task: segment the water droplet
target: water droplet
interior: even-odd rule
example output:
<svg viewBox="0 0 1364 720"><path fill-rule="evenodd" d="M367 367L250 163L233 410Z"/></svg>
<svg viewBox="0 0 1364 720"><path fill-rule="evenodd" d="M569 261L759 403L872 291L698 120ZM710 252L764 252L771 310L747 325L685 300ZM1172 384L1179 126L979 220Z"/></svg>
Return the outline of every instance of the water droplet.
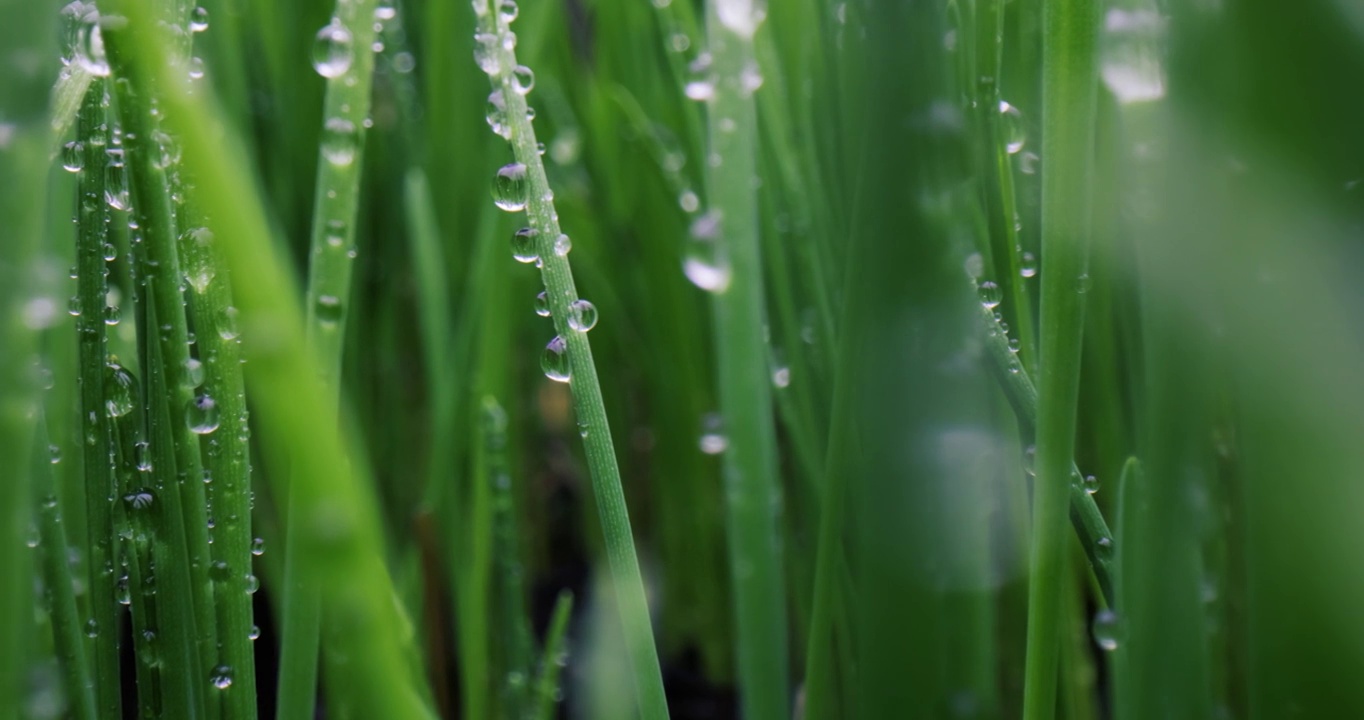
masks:
<svg viewBox="0 0 1364 720"><path fill-rule="evenodd" d="M1099 482L1095 475L1088 475L1083 478L1083 487L1087 494L1093 495L1099 491Z"/></svg>
<svg viewBox="0 0 1364 720"><path fill-rule="evenodd" d="M1036 276L1038 272L1038 265L1037 260L1034 254L1030 252L1025 252L1021 254L1020 263L1020 275L1024 278L1031 278Z"/></svg>
<svg viewBox="0 0 1364 720"><path fill-rule="evenodd" d="M126 211L130 208L127 175L123 162L121 150L111 150L107 152L109 160L105 167L105 201L114 210Z"/></svg>
<svg viewBox="0 0 1364 720"><path fill-rule="evenodd" d="M193 80L197 80L203 78L205 71L205 63L201 57L195 56L190 58L188 69L188 76Z"/></svg>
<svg viewBox="0 0 1364 720"><path fill-rule="evenodd" d="M762 0L718 0L715 6L717 18L721 25L742 38L750 39L765 19L766 15L766 3Z"/></svg>
<svg viewBox="0 0 1364 720"><path fill-rule="evenodd" d="M265 550L265 542L263 538L258 537L253 539L250 548L251 555L258 557L263 555Z"/></svg>
<svg viewBox="0 0 1364 720"><path fill-rule="evenodd" d="M586 332L595 327L598 319L598 314L594 305L589 301L579 298L569 305L567 322L570 328L580 332Z"/></svg>
<svg viewBox="0 0 1364 720"><path fill-rule="evenodd" d="M572 250L572 242L570 237L565 234L560 234L556 239L554 245L554 251L557 256L564 257Z"/></svg>
<svg viewBox="0 0 1364 720"><path fill-rule="evenodd" d="M245 590L246 594L251 595L255 594L259 589L259 579L253 574L247 573L244 578L245 582Z"/></svg>
<svg viewBox="0 0 1364 720"><path fill-rule="evenodd" d="M180 249L184 259L182 270L186 281L198 293L203 295L216 275L216 265L213 247L215 235L208 227L197 227L184 232L180 239Z"/></svg>
<svg viewBox="0 0 1364 720"><path fill-rule="evenodd" d="M84 16L79 29L75 51L76 61L80 67L90 74L99 77L106 77L110 75L110 68L106 55L100 27L98 13L92 6Z"/></svg>
<svg viewBox="0 0 1364 720"><path fill-rule="evenodd" d="M121 320L121 309L117 306L106 306L104 312L104 321L107 326L117 326Z"/></svg>
<svg viewBox="0 0 1364 720"><path fill-rule="evenodd" d="M681 32L676 32L670 38L670 46L674 52L682 53L689 49L691 44L690 38L686 34Z"/></svg>
<svg viewBox="0 0 1364 720"><path fill-rule="evenodd" d="M1032 175L1036 174L1040 160L1040 157L1035 153L1028 151L1024 151L1019 157L1019 169L1022 174L1028 175Z"/></svg>
<svg viewBox="0 0 1364 720"><path fill-rule="evenodd" d="M559 382L569 382L571 375L571 370L568 358L566 341L560 336L555 336L547 345L542 355L541 366L545 374L549 379Z"/></svg>
<svg viewBox="0 0 1364 720"><path fill-rule="evenodd" d="M81 314L81 304L79 296L71 296L68 301L68 313L74 317L79 317Z"/></svg>
<svg viewBox="0 0 1364 720"><path fill-rule="evenodd" d="M1113 555L1114 545L1113 540L1108 537L1100 537L1096 542L1096 553L1099 558L1103 560L1111 560Z"/></svg>
<svg viewBox="0 0 1364 720"><path fill-rule="evenodd" d="M533 89L535 80L533 71L525 65L519 65L514 69L512 77L512 87L517 94L526 95Z"/></svg>
<svg viewBox="0 0 1364 720"><path fill-rule="evenodd" d="M700 216L692 223L685 251L683 269L689 280L699 288L714 293L722 293L728 288L731 278L728 261L719 242L721 229L721 217L718 211L712 210Z"/></svg>
<svg viewBox="0 0 1364 720"><path fill-rule="evenodd" d="M234 306L225 306L218 316L218 333L221 338L225 340L233 340L239 337L239 333L237 321L239 312Z"/></svg>
<svg viewBox="0 0 1364 720"><path fill-rule="evenodd" d="M992 281L986 281L979 284L979 291L982 305L986 308L993 310L1000 304L1002 295L1000 289L996 283Z"/></svg>
<svg viewBox="0 0 1364 720"><path fill-rule="evenodd" d="M704 453L710 455L717 455L725 451L728 446L728 439L724 432L723 417L717 413L707 413L702 418L702 433L699 439L699 449Z"/></svg>
<svg viewBox="0 0 1364 720"><path fill-rule="evenodd" d="M85 144L79 141L72 141L64 144L62 156L63 168L68 171L73 173L78 172L83 169L85 160Z"/></svg>
<svg viewBox="0 0 1364 720"><path fill-rule="evenodd" d="M112 243L105 243L102 249L102 257L107 262L113 262L117 257L117 249Z"/></svg>
<svg viewBox="0 0 1364 720"><path fill-rule="evenodd" d="M312 53L313 65L317 73L325 78L338 78L350 69L353 59L352 36L350 32L338 18L333 17L330 23L319 30L315 37Z"/></svg>
<svg viewBox="0 0 1364 720"><path fill-rule="evenodd" d="M151 507L155 500L154 495L151 490L147 488L143 488L132 492L124 496L123 500L131 507L136 510L143 510Z"/></svg>
<svg viewBox="0 0 1364 720"><path fill-rule="evenodd" d="M99 633L99 629L97 621L93 618L87 620L85 627L85 633L87 637L93 639L98 637Z"/></svg>
<svg viewBox="0 0 1364 720"><path fill-rule="evenodd" d="M315 306L316 318L322 327L333 328L341 321L343 314L343 305L340 299L331 295L323 295L318 297Z"/></svg>
<svg viewBox="0 0 1364 720"><path fill-rule="evenodd" d="M105 367L105 400L106 416L113 418L124 417L134 408L134 398L137 393L135 380L129 372L118 364L110 363Z"/></svg>
<svg viewBox="0 0 1364 720"><path fill-rule="evenodd" d="M750 62L741 70L740 77L740 88L744 96L749 96L761 87L763 83L763 77L756 63Z"/></svg>
<svg viewBox="0 0 1364 720"><path fill-rule="evenodd" d="M331 164L340 167L349 166L354 160L359 142L359 134L354 123L343 117L338 116L327 119L324 124L321 141L321 150L324 157Z"/></svg>
<svg viewBox="0 0 1364 720"><path fill-rule="evenodd" d="M214 688L218 690L227 690L233 685L233 672L231 667L226 665L219 665L212 670L210 681Z"/></svg>
<svg viewBox="0 0 1364 720"><path fill-rule="evenodd" d="M512 0L502 0L498 6L499 15L503 22L509 24L516 20L519 14L519 9L517 3Z"/></svg>
<svg viewBox="0 0 1364 720"><path fill-rule="evenodd" d="M184 376L186 387L195 388L202 384L204 379L204 371L202 363L198 359L192 358L188 358L184 364L185 376Z"/></svg>
<svg viewBox="0 0 1364 720"><path fill-rule="evenodd" d="M253 625L250 630L248 634L248 639L252 641L256 640L260 637L261 633L259 626Z"/></svg>
<svg viewBox="0 0 1364 720"><path fill-rule="evenodd" d="M529 263L537 261L539 257L536 243L539 232L533 228L525 227L516 231L511 238L511 246L514 259L523 263Z"/></svg>
<svg viewBox="0 0 1364 720"><path fill-rule="evenodd" d="M494 200L497 207L505 211L514 212L522 211L526 208L528 199L528 186L527 169L525 165L517 161L506 165L499 169L495 177L492 191Z"/></svg>
<svg viewBox="0 0 1364 720"><path fill-rule="evenodd" d="M1036 445L1029 445L1026 449L1024 455L1024 470L1028 477L1035 477L1036 473L1035 467L1036 449Z"/></svg>
<svg viewBox="0 0 1364 720"><path fill-rule="evenodd" d="M791 379L789 367L780 366L772 369L772 378L774 387L778 389L783 389L789 387Z"/></svg>
<svg viewBox="0 0 1364 720"><path fill-rule="evenodd" d="M544 290L536 295L534 307L536 315L543 317L549 317L551 313L548 302L547 294Z"/></svg>
<svg viewBox="0 0 1364 720"><path fill-rule="evenodd" d="M1022 113L1015 107L1006 101L1000 100L998 106L1001 117L1003 139L1005 143L1006 152L1011 155L1018 153L1023 149L1026 141L1026 132L1023 121Z"/></svg>
<svg viewBox="0 0 1364 720"><path fill-rule="evenodd" d="M1120 624L1118 615L1111 610L1105 609L1097 612L1092 623L1092 632L1094 641L1099 648L1106 651L1115 651L1119 645Z"/></svg>
<svg viewBox="0 0 1364 720"><path fill-rule="evenodd" d="M699 209L700 204L698 195L693 191L688 189L680 193L678 201L680 208L685 212L692 213Z"/></svg>
<svg viewBox="0 0 1364 720"><path fill-rule="evenodd" d="M505 100L502 90L494 90L488 97L488 104L486 116L486 121L493 132L507 140L511 140L512 128L507 119Z"/></svg>
<svg viewBox="0 0 1364 720"><path fill-rule="evenodd" d="M129 585L129 579L126 575L118 579L115 588L115 596L116 600L120 605L127 606L131 605L131 593Z"/></svg>
<svg viewBox="0 0 1364 720"><path fill-rule="evenodd" d="M219 410L215 400L206 393L200 393L190 400L186 407L186 422L191 432L201 435L211 434L219 427Z"/></svg>
<svg viewBox="0 0 1364 720"><path fill-rule="evenodd" d="M474 54L477 65L487 74L491 76L498 74L501 70L501 66L498 37L491 33L479 33L474 36L475 43Z"/></svg>
<svg viewBox="0 0 1364 720"><path fill-rule="evenodd" d="M1092 280L1088 273L1083 273L1076 278L1076 292L1083 294L1088 292L1092 286Z"/></svg>
<svg viewBox="0 0 1364 720"><path fill-rule="evenodd" d="M190 17L189 28L192 33L198 33L206 31L209 26L209 14L207 9L201 6L193 8Z"/></svg>

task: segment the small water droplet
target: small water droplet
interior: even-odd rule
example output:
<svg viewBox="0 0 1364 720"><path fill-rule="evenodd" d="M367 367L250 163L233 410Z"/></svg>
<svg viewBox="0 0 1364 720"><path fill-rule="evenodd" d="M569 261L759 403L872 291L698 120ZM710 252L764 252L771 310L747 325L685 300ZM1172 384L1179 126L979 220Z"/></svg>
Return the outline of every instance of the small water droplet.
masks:
<svg viewBox="0 0 1364 720"><path fill-rule="evenodd" d="M1088 292L1092 286L1092 281L1090 275L1087 273L1083 273L1076 278L1076 292L1083 294Z"/></svg>
<svg viewBox="0 0 1364 720"><path fill-rule="evenodd" d="M525 227L516 231L511 238L511 244L513 256L517 261L524 263L536 262L539 258L536 242L539 232L533 228Z"/></svg>
<svg viewBox="0 0 1364 720"><path fill-rule="evenodd" d="M778 389L783 389L789 387L791 379L789 367L780 366L773 369L772 374L773 386Z"/></svg>
<svg viewBox="0 0 1364 720"><path fill-rule="evenodd" d="M117 259L117 249L112 243L105 243L102 249L102 257L107 262L111 262Z"/></svg>
<svg viewBox="0 0 1364 720"><path fill-rule="evenodd" d="M512 129L510 124L507 120L505 98L502 90L493 90L488 97L487 111L485 118L487 123L494 133L507 140L511 139Z"/></svg>
<svg viewBox="0 0 1364 720"><path fill-rule="evenodd" d="M182 270L185 279L198 294L205 293L215 276L217 264L215 261L213 248L215 237L214 233L207 227L197 227L185 231L180 238L180 249L184 259Z"/></svg>
<svg viewBox="0 0 1364 720"><path fill-rule="evenodd" d="M315 37L312 53L313 65L317 73L325 78L337 78L346 73L351 67L353 60L352 35L338 18L333 17L330 23L319 30Z"/></svg>
<svg viewBox="0 0 1364 720"><path fill-rule="evenodd" d="M683 269L689 280L699 288L714 293L723 293L728 287L731 279L730 266L720 243L721 217L718 211L712 210L703 214L692 223L685 251Z"/></svg>
<svg viewBox="0 0 1364 720"><path fill-rule="evenodd" d="M1021 254L1020 263L1020 275L1024 278L1031 278L1036 276L1038 272L1038 264L1035 255L1030 252L1025 252Z"/></svg>
<svg viewBox="0 0 1364 720"><path fill-rule="evenodd" d="M1107 560L1111 560L1113 555L1114 545L1113 540L1108 537L1100 537L1096 542L1096 553L1100 559Z"/></svg>
<svg viewBox="0 0 1364 720"><path fill-rule="evenodd" d="M572 250L572 242L570 237L565 234L560 234L556 239L554 245L554 251L556 255L562 257L567 255Z"/></svg>
<svg viewBox="0 0 1364 720"><path fill-rule="evenodd" d="M210 681L214 688L218 690L227 690L233 685L233 672L231 667L226 665L219 665L213 669L210 679Z"/></svg>
<svg viewBox="0 0 1364 720"><path fill-rule="evenodd" d="M190 17L189 28L192 33L198 33L206 31L209 26L209 14L207 9L201 6L193 8Z"/></svg>
<svg viewBox="0 0 1364 720"><path fill-rule="evenodd" d="M321 326L329 328L336 327L343 317L343 304L338 297L330 295L323 295L318 297L315 306L316 317Z"/></svg>
<svg viewBox="0 0 1364 720"><path fill-rule="evenodd" d="M98 12L91 4L81 21L75 51L76 61L81 68L92 75L99 77L108 77L110 73L110 68L106 55L100 25Z"/></svg>
<svg viewBox="0 0 1364 720"><path fill-rule="evenodd" d="M99 633L99 629L97 621L93 618L87 620L85 627L85 633L87 637L93 639L98 637Z"/></svg>
<svg viewBox="0 0 1364 720"><path fill-rule="evenodd" d="M255 594L259 589L259 579L253 574L247 573L244 578L246 594L251 595Z"/></svg>
<svg viewBox="0 0 1364 720"><path fill-rule="evenodd" d="M533 71L528 67L523 65L519 65L514 69L511 81L513 90L521 95L526 95L533 89L535 80Z"/></svg>
<svg viewBox="0 0 1364 720"><path fill-rule="evenodd" d="M1016 154L1022 150L1026 141L1026 131L1023 121L1022 113L1015 107L1006 101L1000 99L998 109L1001 115L1003 139L1005 143L1006 152L1011 155Z"/></svg>
<svg viewBox="0 0 1364 720"><path fill-rule="evenodd" d="M477 65L487 74L491 76L498 74L501 68L498 37L491 33L479 33L474 36L475 43L474 54Z"/></svg>
<svg viewBox="0 0 1364 720"><path fill-rule="evenodd" d="M718 413L707 413L702 418L702 432L700 436L698 445L701 452L710 455L717 455L725 451L728 446L728 439L724 432L723 417Z"/></svg>
<svg viewBox="0 0 1364 720"><path fill-rule="evenodd" d="M559 382L569 382L571 377L571 370L567 353L567 343L561 336L555 336L546 346L541 359L541 366L546 376L551 380Z"/></svg>
<svg viewBox="0 0 1364 720"><path fill-rule="evenodd" d="M981 303L984 307L992 310L1000 304L1002 296L1001 290L995 282L991 281L980 282L979 288Z"/></svg>
<svg viewBox="0 0 1364 720"><path fill-rule="evenodd" d="M547 292L542 291L536 295L534 307L536 315L543 317L549 317L551 313L548 302Z"/></svg>
<svg viewBox="0 0 1364 720"><path fill-rule="evenodd" d="M527 169L525 165L517 161L506 165L499 169L495 177L492 190L494 201L498 208L508 212L517 212L526 209L528 198L528 186Z"/></svg>
<svg viewBox="0 0 1364 720"><path fill-rule="evenodd" d="M692 100L701 102L713 100L715 91L714 84L708 80L696 80L687 83L684 87L684 93L686 97Z"/></svg>
<svg viewBox="0 0 1364 720"><path fill-rule="evenodd" d="M251 555L258 557L263 555L265 551L265 542L263 538L258 537L253 539L250 548Z"/></svg>
<svg viewBox="0 0 1364 720"><path fill-rule="evenodd" d="M233 340L239 337L239 333L237 321L239 312L234 306L225 306L218 316L218 333L221 338L225 340Z"/></svg>
<svg viewBox="0 0 1364 720"><path fill-rule="evenodd" d="M135 379L128 371L118 364L110 363L105 367L105 407L107 416L113 418L124 417L134 408L134 399L137 392Z"/></svg>
<svg viewBox="0 0 1364 720"><path fill-rule="evenodd" d="M185 375L184 377L186 387L195 388L202 384L204 379L204 369L201 361L194 358L188 358L184 364Z"/></svg>
<svg viewBox="0 0 1364 720"><path fill-rule="evenodd" d="M354 124L349 119L338 116L329 118L324 123L321 141L321 150L324 157L331 164L340 167L347 167L354 161L359 143L359 134Z"/></svg>
<svg viewBox="0 0 1364 720"><path fill-rule="evenodd" d="M1099 482L1095 475L1086 475L1083 480L1083 487L1087 494L1093 495L1099 491Z"/></svg>
<svg viewBox="0 0 1364 720"><path fill-rule="evenodd" d="M250 630L248 634L248 639L252 641L256 640L260 637L261 633L259 626L253 625Z"/></svg>
<svg viewBox="0 0 1364 720"><path fill-rule="evenodd" d="M586 332L595 327L598 319L598 314L594 305L590 301L579 299L570 304L567 321L570 328L580 332Z"/></svg>
<svg viewBox="0 0 1364 720"><path fill-rule="evenodd" d="M699 209L700 204L698 195L693 191L688 189L680 193L678 201L680 208L685 212L692 213Z"/></svg>
<svg viewBox="0 0 1364 720"><path fill-rule="evenodd" d="M517 4L514 0L501 0L498 6L499 16L503 22L509 24L515 21L519 14L519 8Z"/></svg>
<svg viewBox="0 0 1364 720"><path fill-rule="evenodd" d="M219 410L214 399L206 393L200 393L190 400L186 407L186 422L191 432L201 435L206 435L215 431L219 425Z"/></svg>
<svg viewBox="0 0 1364 720"><path fill-rule="evenodd" d="M1118 615L1111 610L1105 609L1097 612L1092 623L1092 632L1094 641L1099 648L1105 651L1115 651L1119 645L1120 623Z"/></svg>
<svg viewBox="0 0 1364 720"><path fill-rule="evenodd" d="M71 296L68 301L68 313L74 317L79 317L81 314L81 304L79 296Z"/></svg>
<svg viewBox="0 0 1364 720"><path fill-rule="evenodd" d="M115 596L116 600L120 605L127 606L131 605L131 593L129 585L129 579L126 575L118 579L115 588Z"/></svg>

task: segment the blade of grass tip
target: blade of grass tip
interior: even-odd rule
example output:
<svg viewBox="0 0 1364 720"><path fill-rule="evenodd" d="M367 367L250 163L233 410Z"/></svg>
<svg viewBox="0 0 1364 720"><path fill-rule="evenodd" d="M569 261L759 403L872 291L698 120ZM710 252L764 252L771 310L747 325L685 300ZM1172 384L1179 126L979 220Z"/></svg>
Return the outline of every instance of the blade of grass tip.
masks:
<svg viewBox="0 0 1364 720"><path fill-rule="evenodd" d="M66 150L65 167L78 167L77 292L81 311L76 321L78 347L82 461L85 476L90 608L97 631L93 645L93 661L100 714L106 717L122 717L118 625L116 621L114 595L114 568L120 555L111 519L117 482L109 459L111 439L110 421L105 407L106 358L108 354L105 324L110 310L106 308L107 283L106 248L108 241L109 208L105 200L107 130L104 81L92 82L80 111L78 137Z"/></svg>
<svg viewBox="0 0 1364 720"><path fill-rule="evenodd" d="M109 22L102 33L113 73L118 117L124 132L124 154L133 202L133 214L142 238L138 251L141 256L137 273L145 276L144 299L154 310L160 324L148 328L163 362L169 437L173 438L175 475L168 476L167 490L178 493L184 522L194 613L195 640L202 670L216 666L217 634L210 569L212 563L208 539L208 520L199 437L217 430L220 411L215 398L204 393L196 394L195 362L191 358L185 300L181 287L184 277L176 243L178 238L167 176L171 140L159 127L150 84L130 73L131 23ZM248 572L236 575L235 583L245 591Z"/></svg>
<svg viewBox="0 0 1364 720"><path fill-rule="evenodd" d="M0 84L0 106L6 109L0 125L0 188L0 217L4 218L4 239L0 243L0 348L0 457L0 467L6 468L6 501L0 509L0 628L0 699L24 698L30 629L32 557L25 544L31 509L29 454L32 448L39 393L33 366L37 331L54 323L60 312L52 298L33 293L32 262L37 254L47 182L48 154L55 141L50 128L49 83L57 71L59 53L50 24L50 5L19 0L0 0L0 66L6 69L5 81ZM22 702L1 702L0 720L19 718Z"/></svg>
<svg viewBox="0 0 1364 720"><path fill-rule="evenodd" d="M331 21L317 32L313 69L326 80L320 153L318 159L312 223L309 273L305 301L307 342L318 359L322 385L328 390L330 412L323 416L335 424L339 419L341 365L352 273L359 185L372 84L375 0L337 0ZM319 631L319 588L306 585L298 564L305 561L300 552L301 537L295 532L301 512L295 491L291 489L286 526L285 599L277 712L280 717L312 717L316 698Z"/></svg>
<svg viewBox="0 0 1364 720"><path fill-rule="evenodd" d="M203 212L217 222L217 236L232 274L254 280L236 287L248 384L256 392L253 416L257 418L269 477L278 482L287 477L305 514L297 528L305 541L303 569L328 589L323 608L323 626L328 642L327 667L331 704L337 711L359 717L426 718L433 717L415 684L424 681L410 672L402 645L409 640L395 605L392 583L382 561L382 538L371 494L363 480L367 469L343 453L340 432L329 423L316 422L335 403L318 380L314 355L304 344L304 321L295 305L296 287L275 247L253 178L242 163L241 145L200 93L191 93L186 76L170 63L165 49L147 24L138 23L152 17L144 1L125 4L130 29L140 37L133 60L139 74L166 91L160 102L163 114L183 143L183 165L196 180Z"/></svg>
<svg viewBox="0 0 1364 720"><path fill-rule="evenodd" d="M618 607L641 715L650 720L668 717L660 665L607 417L587 332L596 323L596 309L578 296L567 255L572 243L561 231L525 98L534 81L529 69L516 64L514 35L508 29L515 5L474 4L479 31L475 49L476 59L505 105L506 132L516 160L498 171L494 188L495 204L510 212L526 210L530 228L518 232L517 240L529 240L530 248L517 247L515 252L533 254L540 262L549 308L558 336L547 345L542 365L552 380L569 381L598 507Z"/></svg>
<svg viewBox="0 0 1364 720"><path fill-rule="evenodd" d="M1058 666L1061 592L1064 578L1065 529L1063 516L1068 504L1075 439L1086 271L1093 141L1096 112L1097 72L1095 61L1097 18L1094 0L1046 0L1043 10L1043 156L1047 159L1042 169L1042 283L1036 468L1031 551L1024 707L1023 720L1042 720L1054 717Z"/></svg>
<svg viewBox="0 0 1364 720"><path fill-rule="evenodd" d="M53 631L53 640L71 717L77 720L94 720L97 716L94 683L85 646L85 636L100 629L81 622L73 585L75 581L69 559L69 546L53 479L52 459L44 419L39 415L31 463L34 482L34 493L38 500L39 552L46 603Z"/></svg>
<svg viewBox="0 0 1364 720"><path fill-rule="evenodd" d="M566 644L567 631L572 612L574 597L570 591L564 590L558 594L544 642L543 650L539 664L539 674L536 682L534 710L531 716L534 720L552 720L556 706L560 702L561 692L559 681L562 670L566 667L568 659Z"/></svg>
<svg viewBox="0 0 1364 720"><path fill-rule="evenodd" d="M707 1L707 36L714 74L708 108L709 140L707 191L710 208L701 222L710 227L693 227L693 244L711 243L716 254L710 272L722 278L707 288L713 295L720 404L729 443L722 459L726 486L725 500L736 622L741 705L746 718L783 718L789 716L787 631L784 569L778 518L782 510L765 321L762 256L759 243L756 192L756 116L753 94L762 82L752 40L766 13L757 3L728 0ZM689 273L695 283L700 275Z"/></svg>
<svg viewBox="0 0 1364 720"><path fill-rule="evenodd" d="M1114 605L1115 599L1114 540L1108 525L1090 492L1089 483L1073 461L1070 466L1069 517L1095 578L1101 589L1102 598L1107 605ZM995 317L992 307L993 297L982 291L981 319L986 337L986 349L990 356L992 367L1009 401L1024 437L1034 436L1037 428L1037 391L1027 371L1010 345L1007 334Z"/></svg>

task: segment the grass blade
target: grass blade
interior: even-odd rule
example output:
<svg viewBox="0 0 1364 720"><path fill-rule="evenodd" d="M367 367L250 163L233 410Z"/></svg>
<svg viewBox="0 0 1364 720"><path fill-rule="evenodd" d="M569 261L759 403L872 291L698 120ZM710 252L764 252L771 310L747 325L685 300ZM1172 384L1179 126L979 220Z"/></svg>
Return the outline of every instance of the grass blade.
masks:
<svg viewBox="0 0 1364 720"><path fill-rule="evenodd" d="M1060 640L1062 587L1065 582L1065 515L1071 484L1071 468L1074 451L1087 259L1093 143L1096 111L1096 59L1097 18L1094 0L1046 0L1043 9L1043 155L1047 159L1042 171L1042 271L1036 473L1034 489L1024 713L1024 720L1045 720L1054 717Z"/></svg>
<svg viewBox="0 0 1364 720"><path fill-rule="evenodd" d="M546 633L535 691L534 713L530 716L535 720L553 720L554 710L560 699L560 675L567 663L566 637L574 603L572 593L563 590L556 599L549 627Z"/></svg>

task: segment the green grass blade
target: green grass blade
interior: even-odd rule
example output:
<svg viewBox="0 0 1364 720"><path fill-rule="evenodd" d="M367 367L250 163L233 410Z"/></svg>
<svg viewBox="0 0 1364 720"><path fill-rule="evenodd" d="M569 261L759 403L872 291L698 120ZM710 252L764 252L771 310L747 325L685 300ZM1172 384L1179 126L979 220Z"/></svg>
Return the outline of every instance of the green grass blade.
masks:
<svg viewBox="0 0 1364 720"><path fill-rule="evenodd" d="M778 522L782 507L773 416L771 373L766 340L762 257L758 233L758 210L754 186L756 175L756 115L753 94L761 80L752 38L762 20L761 7L722 0L707 3L707 37L714 75L708 109L709 145L707 181L708 211L697 223L710 224L694 242L713 242L716 257L712 271L724 277L713 290L720 407L729 444L723 455L731 580L734 594L740 699L745 717L782 718L789 716L787 616L783 557Z"/></svg>
<svg viewBox="0 0 1364 720"><path fill-rule="evenodd" d="M574 404L583 439L602 525L610 568L641 715L649 720L668 717L657 651L606 412L587 333L570 326L570 306L579 301L566 251L555 251L562 234L533 128L527 115L527 100L513 85L518 63L502 9L486 3L475 6L479 29L487 43L478 49L495 91L502 93L513 153L519 167L509 170L522 175L517 192L534 232L534 251L540 262L549 307L559 338L547 352L566 356Z"/></svg>
<svg viewBox="0 0 1364 720"><path fill-rule="evenodd" d="M572 593L564 590L557 597L546 634L536 682L534 710L531 716L534 720L553 720L555 708L561 699L560 676L568 661L566 642L568 627L574 602Z"/></svg>
<svg viewBox="0 0 1364 720"><path fill-rule="evenodd" d="M1071 485L1071 466L1074 453L1086 273L1094 128L1096 113L1096 58L1097 14L1093 0L1048 0L1043 7L1043 157L1042 273L1036 469L1030 571L1024 720L1048 720L1054 716L1061 620L1061 591L1065 581L1065 516Z"/></svg>

